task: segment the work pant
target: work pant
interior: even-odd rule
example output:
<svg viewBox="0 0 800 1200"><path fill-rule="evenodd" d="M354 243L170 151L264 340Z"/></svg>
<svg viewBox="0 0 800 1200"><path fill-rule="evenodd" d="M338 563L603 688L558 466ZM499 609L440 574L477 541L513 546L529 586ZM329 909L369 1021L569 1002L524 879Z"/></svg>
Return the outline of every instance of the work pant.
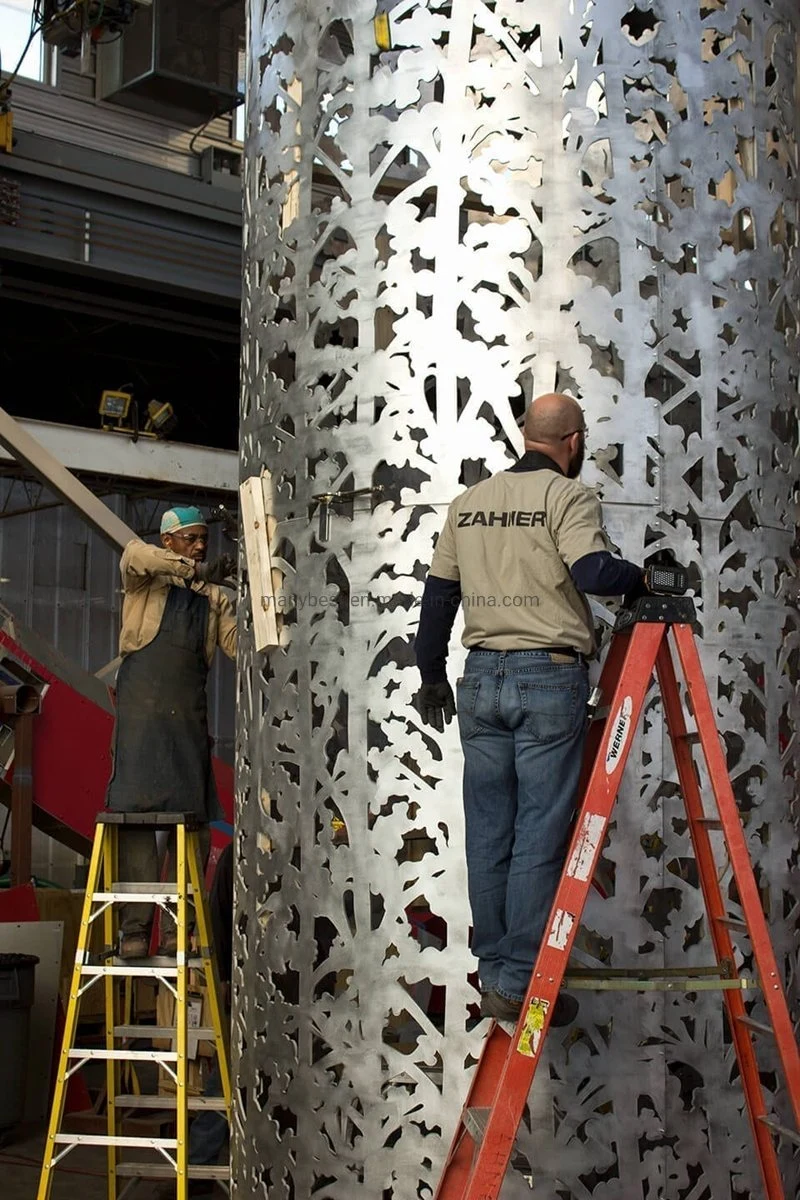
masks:
<svg viewBox="0 0 800 1200"><path fill-rule="evenodd" d="M495 990L507 999L521 1000L526 992L566 854L576 800L587 721L588 680L586 667L578 661L543 651L472 651L468 655L464 675L457 685L458 718L464 757L463 785L468 883L473 925L472 949L479 962L479 977L483 990Z"/></svg>
<svg viewBox="0 0 800 1200"><path fill-rule="evenodd" d="M212 1110L202 1111L193 1121L190 1128L188 1162L192 1165L213 1165L217 1163L220 1152L224 1146L228 1136L228 1122L222 1113ZM205 1097L220 1097L223 1093L218 1061L215 1057L214 1065L208 1077L203 1093Z"/></svg>
<svg viewBox="0 0 800 1200"><path fill-rule="evenodd" d="M155 831L121 827L119 831L119 878L121 882L142 883L146 882L157 883L161 880L161 859ZM120 926L122 933L126 935L142 933L149 936L153 921L155 906L150 903L138 903L132 902L120 906ZM175 881L175 864L176 836L173 829L166 838L167 844L168 862L167 881ZM207 860L210 846L210 827L202 824L197 830L203 868ZM175 930L175 920L162 908L161 913L161 932Z"/></svg>

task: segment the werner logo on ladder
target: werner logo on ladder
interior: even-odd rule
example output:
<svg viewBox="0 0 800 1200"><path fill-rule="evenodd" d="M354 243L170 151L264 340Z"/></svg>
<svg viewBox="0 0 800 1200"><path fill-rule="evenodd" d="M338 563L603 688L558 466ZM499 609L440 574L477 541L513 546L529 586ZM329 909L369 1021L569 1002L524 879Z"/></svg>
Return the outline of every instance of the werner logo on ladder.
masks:
<svg viewBox="0 0 800 1200"><path fill-rule="evenodd" d="M651 568L649 585L654 594L640 599L619 616L598 688L609 715L595 722L589 736L575 830L516 1028L495 1022L489 1030L436 1194L436 1200L495 1200L499 1196L593 877L653 671L657 675L687 815L717 968L717 985L721 990L738 1063L743 1093L767 1200L785 1200L776 1147L781 1138L800 1144L800 1057L729 776L691 624L695 614L693 601L685 596L686 572L680 567ZM774 1037L797 1129L784 1129L766 1110L753 1038L765 1034ZM722 832L744 918L729 918L719 882L710 831ZM737 970L731 932L749 937L758 979L743 977ZM749 1019L742 992L756 987L762 990L770 1022L769 1027ZM705 809L692 752L694 741L702 748L715 806ZM686 703L696 728L689 732L679 689L676 659L684 682Z"/></svg>

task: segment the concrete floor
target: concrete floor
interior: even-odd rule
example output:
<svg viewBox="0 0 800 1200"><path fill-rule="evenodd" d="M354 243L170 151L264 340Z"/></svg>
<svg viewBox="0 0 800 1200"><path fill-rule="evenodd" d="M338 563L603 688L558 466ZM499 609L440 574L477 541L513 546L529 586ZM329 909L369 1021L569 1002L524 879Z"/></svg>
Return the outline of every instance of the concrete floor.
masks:
<svg viewBox="0 0 800 1200"><path fill-rule="evenodd" d="M4 1200L35 1200L38 1186L45 1138L44 1129L19 1127L9 1144L0 1147L0 1191ZM50 1200L107 1200L105 1165L105 1150L94 1147L75 1149L55 1172ZM161 1200L165 1184L141 1180L125 1194L125 1200ZM225 1193L218 1186L209 1200L225 1200ZM128 1181L123 1179L120 1183L119 1192Z"/></svg>

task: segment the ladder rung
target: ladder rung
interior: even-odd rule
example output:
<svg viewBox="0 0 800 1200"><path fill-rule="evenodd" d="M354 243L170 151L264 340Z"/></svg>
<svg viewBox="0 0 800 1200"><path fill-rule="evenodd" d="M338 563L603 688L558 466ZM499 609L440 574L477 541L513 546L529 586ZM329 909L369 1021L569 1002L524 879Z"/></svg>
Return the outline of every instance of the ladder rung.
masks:
<svg viewBox="0 0 800 1200"><path fill-rule="evenodd" d="M465 1109L462 1115L462 1119L464 1126L476 1144L480 1144L484 1135L490 1112L489 1107L483 1108L469 1108Z"/></svg>
<svg viewBox="0 0 800 1200"><path fill-rule="evenodd" d="M774 1036L774 1031L772 1027L763 1023L757 1021L747 1016L739 1016L734 1018L741 1024L757 1033L767 1035Z"/></svg>
<svg viewBox="0 0 800 1200"><path fill-rule="evenodd" d="M55 1136L54 1141L59 1144L75 1146L85 1145L90 1146L117 1146L160 1149L159 1148L177 1150L177 1138L151 1138L138 1136L106 1135L60 1133Z"/></svg>
<svg viewBox="0 0 800 1200"><path fill-rule="evenodd" d="M800 1146L800 1134L765 1116L761 1116L757 1119L769 1128L776 1135L787 1139Z"/></svg>
<svg viewBox="0 0 800 1200"><path fill-rule="evenodd" d="M688 731L684 733L676 735L675 741L683 742L688 745L698 745L700 742L700 735L698 731Z"/></svg>
<svg viewBox="0 0 800 1200"><path fill-rule="evenodd" d="M743 921L737 919L726 917L714 918L718 923L735 932L739 932L749 934L749 930L747 924Z"/></svg>
<svg viewBox="0 0 800 1200"><path fill-rule="evenodd" d="M118 1038L142 1040L165 1039L175 1038L178 1034L175 1027L161 1027L146 1025L123 1025L114 1027L114 1037ZM190 1035L195 1036L199 1039L211 1041L215 1040L215 1032L213 1028L187 1026L187 1030Z"/></svg>
<svg viewBox="0 0 800 1200"><path fill-rule="evenodd" d="M100 901L112 901L120 897L127 901L132 894L140 898L155 896L161 898L171 898L177 900L178 895L176 882L159 883L145 882L113 882L112 891L100 891L92 893L93 900ZM187 885L187 894L193 894L191 885Z"/></svg>
<svg viewBox="0 0 800 1200"><path fill-rule="evenodd" d="M178 1057L177 1052L173 1051L143 1051L121 1048L112 1050L104 1049L72 1048L68 1052L69 1059L96 1060L143 1061L166 1062L176 1062Z"/></svg>
<svg viewBox="0 0 800 1200"><path fill-rule="evenodd" d="M562 986L569 989L571 977L589 978L594 977L605 979L643 979L697 977L726 977L719 963L699 966L652 968L592 968L585 966L569 966L565 973Z"/></svg>
<svg viewBox="0 0 800 1200"><path fill-rule="evenodd" d="M710 830L722 830L723 826L721 820L717 817L712 817L704 816L697 819L696 823Z"/></svg>
<svg viewBox="0 0 800 1200"><path fill-rule="evenodd" d="M176 1170L166 1163L148 1162L119 1162L116 1167L116 1176L122 1177L161 1179L176 1179ZM188 1178L193 1179L211 1179L227 1182L230 1177L230 1167L226 1165L222 1166L201 1166L191 1165L187 1168Z"/></svg>
<svg viewBox="0 0 800 1200"><path fill-rule="evenodd" d="M115 1098L116 1105L121 1108L144 1109L162 1109L171 1111L177 1108L176 1096L167 1095L163 1096L148 1094L139 1095L125 1094L118 1094ZM224 1097L188 1096L188 1110L207 1110L225 1112L226 1108Z"/></svg>
<svg viewBox="0 0 800 1200"><path fill-rule="evenodd" d="M466 1108L462 1114L462 1123L472 1138L476 1146L480 1145L484 1137L491 1109L482 1107L480 1108ZM509 1163L513 1169L526 1173L531 1171L530 1162L524 1154L516 1149L516 1143Z"/></svg>
<svg viewBox="0 0 800 1200"><path fill-rule="evenodd" d="M564 985L566 989L607 991L681 991L694 992L720 990L744 990L758 988L758 982L755 978L745 977L731 979L709 976L691 976L621 977L615 976L607 977L599 976L569 976L565 978Z"/></svg>

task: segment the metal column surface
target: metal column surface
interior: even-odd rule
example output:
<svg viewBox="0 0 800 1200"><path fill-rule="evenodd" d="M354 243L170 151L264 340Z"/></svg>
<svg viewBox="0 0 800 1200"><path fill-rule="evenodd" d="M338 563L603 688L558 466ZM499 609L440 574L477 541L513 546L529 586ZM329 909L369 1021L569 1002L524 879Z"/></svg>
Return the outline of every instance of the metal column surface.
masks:
<svg viewBox="0 0 800 1200"><path fill-rule="evenodd" d="M798 408L798 9L794 0L668 1L401 0L388 5L391 49L376 41L374 0L250 4L242 417L242 477L271 471L278 528L273 552L284 573L282 648L255 655L243 593L239 684L237 886L234 1050L239 1078L234 1161L238 1197L408 1200L431 1195L484 1030L468 1026L475 1007L460 797L461 757L454 725L437 737L414 714L413 640L423 582L448 501L464 486L511 463L521 450L519 422L532 395L557 388L581 397L590 431L584 481L600 490L610 536L631 559L664 545L689 566L700 617L703 661L779 962L797 1015L798 841L794 800L798 614L790 603ZM521 1146L534 1168L533 1181L509 1177L504 1198L719 1200L760 1196L719 999L711 993L582 994L579 1021L550 1038L548 1070L539 1073ZM585 911L578 961L643 969L712 961L682 799L654 690L603 856L602 884ZM800 1167L787 1151L783 1163L787 1192L800 1183ZM458 676L463 651L453 643L450 678Z"/></svg>

